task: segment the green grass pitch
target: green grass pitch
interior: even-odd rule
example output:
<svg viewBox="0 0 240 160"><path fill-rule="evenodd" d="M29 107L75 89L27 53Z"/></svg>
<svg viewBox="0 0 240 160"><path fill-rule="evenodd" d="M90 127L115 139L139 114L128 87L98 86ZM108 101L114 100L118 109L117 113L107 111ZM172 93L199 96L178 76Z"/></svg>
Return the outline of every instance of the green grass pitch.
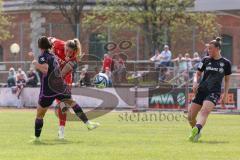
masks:
<svg viewBox="0 0 240 160"><path fill-rule="evenodd" d="M140 121L129 121L123 120L118 112L110 113L95 120L101 123L100 129L89 132L81 122L69 122L66 128L65 141L59 141L57 138L58 122L53 112L48 112L45 119L45 125L42 134L42 144L35 144L29 143L33 134L34 121L35 117L35 111L7 110L0 110L0 160L90 160L177 160L236 160L240 159L240 115L211 115L205 128L204 128L202 137L200 143L192 143L187 141L190 129L186 120L174 121L156 121L152 122Z"/></svg>

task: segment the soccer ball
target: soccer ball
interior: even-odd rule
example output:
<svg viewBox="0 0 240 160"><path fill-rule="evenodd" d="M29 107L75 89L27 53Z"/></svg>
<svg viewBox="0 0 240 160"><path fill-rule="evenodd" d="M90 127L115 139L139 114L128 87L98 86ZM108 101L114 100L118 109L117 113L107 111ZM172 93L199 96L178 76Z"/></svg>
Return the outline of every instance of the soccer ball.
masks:
<svg viewBox="0 0 240 160"><path fill-rule="evenodd" d="M96 75L94 79L94 83L97 88L106 88L108 85L108 80L109 82L107 75L103 73L100 73Z"/></svg>

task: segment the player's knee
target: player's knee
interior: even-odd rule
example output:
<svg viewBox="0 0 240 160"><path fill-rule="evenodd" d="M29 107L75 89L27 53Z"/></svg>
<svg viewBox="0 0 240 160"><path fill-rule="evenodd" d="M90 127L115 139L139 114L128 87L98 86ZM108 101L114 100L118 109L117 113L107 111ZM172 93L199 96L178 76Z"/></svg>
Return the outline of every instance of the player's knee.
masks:
<svg viewBox="0 0 240 160"><path fill-rule="evenodd" d="M62 103L63 103L69 107L72 107L76 105L77 104L74 100L70 99L66 99L68 100L63 100Z"/></svg>
<svg viewBox="0 0 240 160"><path fill-rule="evenodd" d="M39 119L43 119L45 115L45 113L41 112L37 113L37 114L36 118Z"/></svg>
<svg viewBox="0 0 240 160"><path fill-rule="evenodd" d="M77 105L78 104L74 101L73 100L70 106L71 108Z"/></svg>

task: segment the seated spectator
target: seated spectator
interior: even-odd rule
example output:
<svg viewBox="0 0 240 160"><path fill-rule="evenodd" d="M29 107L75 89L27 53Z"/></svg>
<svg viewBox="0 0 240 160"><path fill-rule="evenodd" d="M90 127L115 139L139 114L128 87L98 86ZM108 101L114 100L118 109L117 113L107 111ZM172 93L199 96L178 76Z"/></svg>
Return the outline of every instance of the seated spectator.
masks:
<svg viewBox="0 0 240 160"><path fill-rule="evenodd" d="M8 87L11 87L16 86L16 73L14 68L12 66L9 70L9 73L7 81Z"/></svg>
<svg viewBox="0 0 240 160"><path fill-rule="evenodd" d="M25 81L27 81L27 76L25 72L20 68L18 68L18 71L16 77L20 76L22 73L22 77L23 76Z"/></svg>
<svg viewBox="0 0 240 160"><path fill-rule="evenodd" d="M23 72L21 75L20 73L17 77L17 94L18 100L20 96L23 89L26 85L26 81L24 77L24 76Z"/></svg>
<svg viewBox="0 0 240 160"><path fill-rule="evenodd" d="M33 87L37 87L38 82L38 78L36 73L33 68L30 68L30 69L27 75L28 80L27 81L27 86Z"/></svg>
<svg viewBox="0 0 240 160"><path fill-rule="evenodd" d="M91 81L90 74L88 73L86 68L83 68L81 73L80 76L80 83L79 81L80 86L91 86Z"/></svg>

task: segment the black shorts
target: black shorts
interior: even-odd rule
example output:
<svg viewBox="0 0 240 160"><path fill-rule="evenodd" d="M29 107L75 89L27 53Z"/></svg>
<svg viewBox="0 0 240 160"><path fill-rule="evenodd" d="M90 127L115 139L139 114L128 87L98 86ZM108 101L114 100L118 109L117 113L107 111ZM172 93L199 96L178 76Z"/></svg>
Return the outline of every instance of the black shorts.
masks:
<svg viewBox="0 0 240 160"><path fill-rule="evenodd" d="M49 97L51 96L46 96L40 95L39 98L38 104L43 108L49 107L54 101L56 99L60 100L60 101L64 99L71 99L71 94L59 94L54 96Z"/></svg>
<svg viewBox="0 0 240 160"><path fill-rule="evenodd" d="M194 103L198 104L202 106L204 101L206 101L204 100L210 101L216 105L219 99L221 94L217 92L208 92L198 91L196 95L195 94L195 98L191 101Z"/></svg>

